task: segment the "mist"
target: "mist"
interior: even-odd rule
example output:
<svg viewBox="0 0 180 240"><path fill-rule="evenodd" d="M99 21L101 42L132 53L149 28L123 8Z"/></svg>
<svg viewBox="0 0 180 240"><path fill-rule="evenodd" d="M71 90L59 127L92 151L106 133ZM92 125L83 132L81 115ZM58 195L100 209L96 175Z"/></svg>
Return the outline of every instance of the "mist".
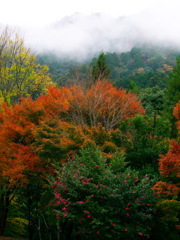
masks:
<svg viewBox="0 0 180 240"><path fill-rule="evenodd" d="M21 29L25 36L25 43L39 53L52 52L62 58L67 57L75 58L84 60L93 56L102 51L107 52L123 52L128 51L135 45L143 43L148 43L166 46L170 46L174 48L180 48L180 26L179 28L180 19L179 10L180 4L176 4L172 5L168 4L169 5L158 5L143 11L141 13L125 17L124 15L117 18L101 13L96 13L86 16L80 13L76 13L71 16L68 16L61 19L53 24L39 27L25 27Z"/></svg>

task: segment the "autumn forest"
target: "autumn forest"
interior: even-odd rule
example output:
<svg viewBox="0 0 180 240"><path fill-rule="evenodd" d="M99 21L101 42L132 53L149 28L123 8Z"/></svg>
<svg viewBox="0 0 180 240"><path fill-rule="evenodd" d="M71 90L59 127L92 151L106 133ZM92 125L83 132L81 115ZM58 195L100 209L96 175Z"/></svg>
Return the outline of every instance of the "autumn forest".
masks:
<svg viewBox="0 0 180 240"><path fill-rule="evenodd" d="M6 27L0 31L0 236L34 240L102 240L106 239L129 240L149 239L154 240L180 240L180 99L180 51L171 47L155 46L151 44L144 44L135 46L128 52L119 53L101 52L92 59L81 61L73 59L63 59L50 52L37 55L30 49L26 47L23 38L12 29Z"/></svg>

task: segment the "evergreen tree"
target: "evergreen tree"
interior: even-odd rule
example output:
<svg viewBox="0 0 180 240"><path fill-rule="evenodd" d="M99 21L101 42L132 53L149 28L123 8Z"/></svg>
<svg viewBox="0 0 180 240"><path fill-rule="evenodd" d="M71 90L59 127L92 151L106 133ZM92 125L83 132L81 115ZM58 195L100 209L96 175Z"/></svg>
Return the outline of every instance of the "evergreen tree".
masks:
<svg viewBox="0 0 180 240"><path fill-rule="evenodd" d="M178 56L176 60L176 65L173 69L173 70L169 75L169 80L167 86L166 97L166 112L168 113L168 117L171 121L171 136L172 138L176 138L177 137L176 120L173 115L172 113L175 106L180 99L180 56Z"/></svg>
<svg viewBox="0 0 180 240"><path fill-rule="evenodd" d="M106 58L104 53L102 52L101 52L95 64L92 69L92 79L94 83L98 80L100 80L104 79L108 80L110 76L110 70L106 62Z"/></svg>
<svg viewBox="0 0 180 240"><path fill-rule="evenodd" d="M169 79L167 87L167 96L168 104L170 104L172 108L173 109L176 104L180 99L180 56L178 56L176 61L176 65L173 69L173 70L169 75Z"/></svg>

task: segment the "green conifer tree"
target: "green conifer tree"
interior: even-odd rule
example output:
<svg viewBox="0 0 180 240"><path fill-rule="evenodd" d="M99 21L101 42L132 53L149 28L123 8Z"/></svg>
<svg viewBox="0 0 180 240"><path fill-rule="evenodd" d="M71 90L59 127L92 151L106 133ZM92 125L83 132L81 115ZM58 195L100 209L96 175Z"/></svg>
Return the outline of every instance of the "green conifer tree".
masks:
<svg viewBox="0 0 180 240"><path fill-rule="evenodd" d="M92 69L92 79L94 84L97 80L101 80L104 79L108 80L110 76L110 70L106 62L106 58L104 53L102 52L101 52L95 64Z"/></svg>
<svg viewBox="0 0 180 240"><path fill-rule="evenodd" d="M173 115L173 110L176 104L180 99L180 56L178 56L176 60L176 65L173 69L173 70L169 75L169 80L167 86L166 94L165 99L166 109L167 117L170 119L171 123L171 137L176 139L177 135L176 120L174 116Z"/></svg>

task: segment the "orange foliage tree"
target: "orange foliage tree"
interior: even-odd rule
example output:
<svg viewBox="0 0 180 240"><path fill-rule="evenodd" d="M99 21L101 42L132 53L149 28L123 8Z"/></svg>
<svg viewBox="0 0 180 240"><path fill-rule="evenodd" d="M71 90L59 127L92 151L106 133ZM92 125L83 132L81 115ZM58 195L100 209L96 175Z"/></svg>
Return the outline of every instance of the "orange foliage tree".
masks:
<svg viewBox="0 0 180 240"><path fill-rule="evenodd" d="M67 161L68 158L73 155L83 147L94 146L98 146L105 155L111 156L109 153L118 152L125 152L121 145L119 133L117 129L115 130L108 131L100 124L96 127L97 126L92 127L81 125L76 125L69 123L65 121L51 121L47 122L43 122L36 130L37 134L36 137L36 141L34 145L34 148L37 154L42 158L51 163L59 161Z"/></svg>
<svg viewBox="0 0 180 240"><path fill-rule="evenodd" d="M168 221L172 221L177 222L179 221L180 199L180 180L179 182L180 174L180 138L178 138L176 142L174 139L171 143L171 146L168 152L165 156L161 154L159 161L159 167L161 175L167 179L165 182L161 181L159 181L154 185L153 190L157 193L166 198L158 202L158 206L162 208L165 212L165 216L164 219ZM180 100L176 105L174 109L174 115L177 119L178 120L177 125L178 131L180 135ZM176 225L179 229L180 225Z"/></svg>
<svg viewBox="0 0 180 240"><path fill-rule="evenodd" d="M1 131L0 140L0 188L0 235L3 235L7 218L9 205L16 195L17 191L19 191L24 184L28 184L30 180L30 176L43 175L43 173L50 170L49 165L46 163L37 155L36 150L33 145L36 140L36 134L37 136L36 128L41 125L43 121L48 121L48 119L55 119L61 112L66 111L68 107L62 94L60 101L56 102L54 98L53 105L51 101L51 96L41 96L35 102L30 98L22 99L20 104L13 105L9 106L4 103L0 108L0 133Z"/></svg>
<svg viewBox="0 0 180 240"><path fill-rule="evenodd" d="M69 88L68 100L70 107L69 112L68 110L69 117L73 120L76 125L80 124L92 126L97 126L100 122L104 126L107 131L117 127L118 123L123 120L134 117L135 115L144 113L146 111L142 107L139 101L137 101L137 94L128 93L124 90L118 89L112 85L112 83L105 81L98 81L94 86L93 84L89 90L83 90L81 86L74 86Z"/></svg>
<svg viewBox="0 0 180 240"><path fill-rule="evenodd" d="M65 88L50 87L48 90L48 95L42 98L46 98L51 104L50 110L54 109L53 112L58 112L59 105L64 100L68 107L66 111L58 113L58 118L54 117L47 121L44 119L36 129L37 133L35 148L38 153L41 157L50 158L51 160L53 155L55 160L60 157L65 158L68 154L72 154L83 146L87 146L89 144L97 145L101 147L102 151L106 152L110 149L115 149L118 145L113 144L112 141L113 136L117 135L115 128L121 120L132 118L137 114L141 114L145 112L137 100L137 96L134 94L128 93L124 90L120 90L114 87L110 82L104 81L99 81L89 89L85 90L82 86L76 86Z"/></svg>

